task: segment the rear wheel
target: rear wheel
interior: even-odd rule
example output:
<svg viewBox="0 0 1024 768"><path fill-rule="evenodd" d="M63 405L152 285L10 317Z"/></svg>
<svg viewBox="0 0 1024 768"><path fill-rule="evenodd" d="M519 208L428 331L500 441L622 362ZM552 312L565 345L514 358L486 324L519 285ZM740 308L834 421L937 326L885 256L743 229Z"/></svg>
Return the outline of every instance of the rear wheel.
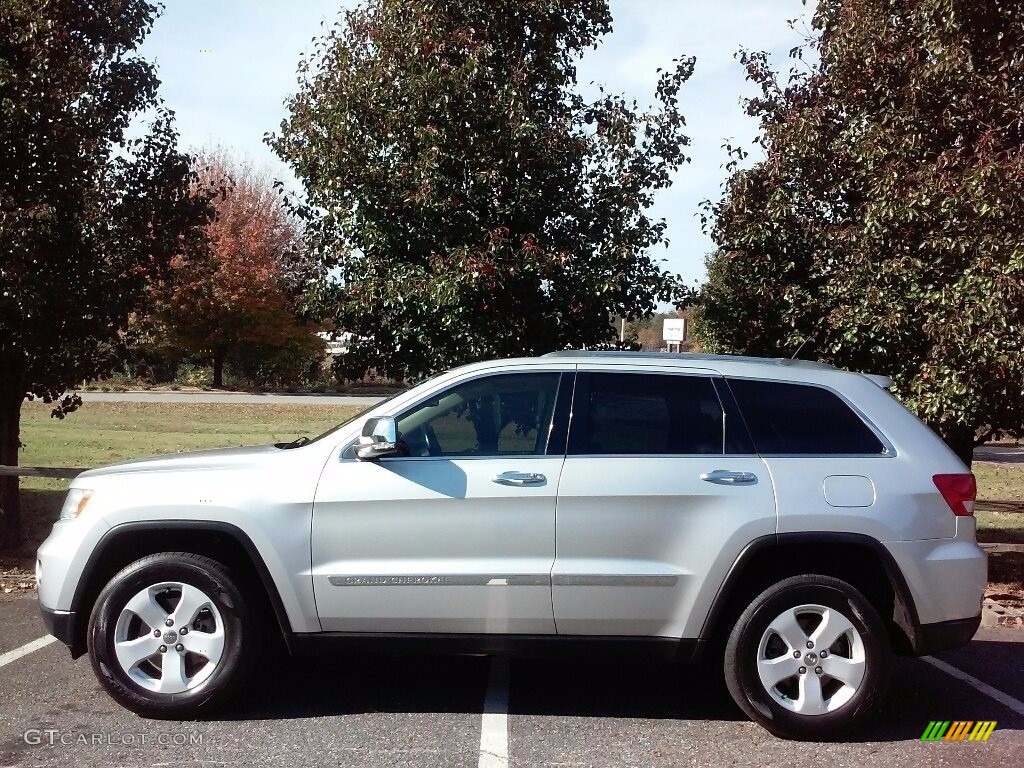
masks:
<svg viewBox="0 0 1024 768"><path fill-rule="evenodd" d="M159 553L142 558L116 574L98 597L90 618L88 636L90 656L95 673L112 697L125 707L141 715L156 717L189 717L210 709L229 695L243 679L253 659L257 637L245 599L229 572L215 560L188 553Z"/></svg>
<svg viewBox="0 0 1024 768"><path fill-rule="evenodd" d="M740 616L727 643L724 663L726 682L733 698L749 717L780 737L799 739L831 739L861 725L873 714L885 693L891 656L885 627L877 612L858 590L845 582L827 576L809 575L789 578L762 592Z"/></svg>

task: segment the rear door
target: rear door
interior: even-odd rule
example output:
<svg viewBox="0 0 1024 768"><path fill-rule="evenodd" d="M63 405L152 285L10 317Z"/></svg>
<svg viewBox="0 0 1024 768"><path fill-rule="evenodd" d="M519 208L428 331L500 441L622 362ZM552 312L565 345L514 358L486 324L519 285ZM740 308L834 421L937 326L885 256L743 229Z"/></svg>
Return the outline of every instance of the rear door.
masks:
<svg viewBox="0 0 1024 768"><path fill-rule="evenodd" d="M763 461L755 454L726 388L717 385L715 371L684 369L633 370L599 368L578 372L567 455L559 488L556 523L556 554L552 577L552 595L557 632L570 635L696 637L727 569L750 540L776 531L776 509L771 479Z"/></svg>

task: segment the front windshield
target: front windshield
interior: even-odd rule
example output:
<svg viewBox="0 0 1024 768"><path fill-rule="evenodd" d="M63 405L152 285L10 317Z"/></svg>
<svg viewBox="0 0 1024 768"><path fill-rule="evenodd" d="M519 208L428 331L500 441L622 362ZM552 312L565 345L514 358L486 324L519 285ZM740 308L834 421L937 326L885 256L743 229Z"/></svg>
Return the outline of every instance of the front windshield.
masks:
<svg viewBox="0 0 1024 768"><path fill-rule="evenodd" d="M363 417L368 413L389 402L400 395L404 394L408 390L403 390L392 395L359 411L347 420L338 424L317 436L309 439L301 444L306 445L316 442L355 422Z"/></svg>
<svg viewBox="0 0 1024 768"><path fill-rule="evenodd" d="M292 443L280 443L276 444L279 448L292 447L301 447L318 441L333 434L339 430L353 423L362 418L367 414L385 405L399 396L405 394L410 390L406 389L396 393L359 411L348 419L338 424L315 437L309 438L300 438ZM447 372L441 372L428 377L416 383L417 387L434 379Z"/></svg>

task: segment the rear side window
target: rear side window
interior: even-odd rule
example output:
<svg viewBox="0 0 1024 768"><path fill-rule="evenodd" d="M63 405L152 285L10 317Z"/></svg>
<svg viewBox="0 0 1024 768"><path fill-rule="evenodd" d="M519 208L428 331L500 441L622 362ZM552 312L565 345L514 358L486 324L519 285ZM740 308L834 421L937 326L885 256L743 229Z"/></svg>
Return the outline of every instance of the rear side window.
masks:
<svg viewBox="0 0 1024 768"><path fill-rule="evenodd" d="M574 403L569 448L570 454L723 454L723 411L711 378L699 376L641 374L591 373L579 375Z"/></svg>
<svg viewBox="0 0 1024 768"><path fill-rule="evenodd" d="M763 454L879 454L885 451L881 441L854 411L833 392L816 386L777 382L739 379L729 379L729 383L752 436L757 452Z"/></svg>

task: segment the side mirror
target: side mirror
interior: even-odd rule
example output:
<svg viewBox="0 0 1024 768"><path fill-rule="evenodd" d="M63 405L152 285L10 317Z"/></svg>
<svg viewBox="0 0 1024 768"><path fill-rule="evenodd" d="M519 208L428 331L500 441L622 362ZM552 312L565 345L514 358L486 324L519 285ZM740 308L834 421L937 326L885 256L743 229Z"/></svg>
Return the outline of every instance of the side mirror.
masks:
<svg viewBox="0 0 1024 768"><path fill-rule="evenodd" d="M373 461L386 457L404 455L403 447L397 439L397 423L394 417L380 417L367 420L364 426L355 450L357 458L361 460Z"/></svg>

